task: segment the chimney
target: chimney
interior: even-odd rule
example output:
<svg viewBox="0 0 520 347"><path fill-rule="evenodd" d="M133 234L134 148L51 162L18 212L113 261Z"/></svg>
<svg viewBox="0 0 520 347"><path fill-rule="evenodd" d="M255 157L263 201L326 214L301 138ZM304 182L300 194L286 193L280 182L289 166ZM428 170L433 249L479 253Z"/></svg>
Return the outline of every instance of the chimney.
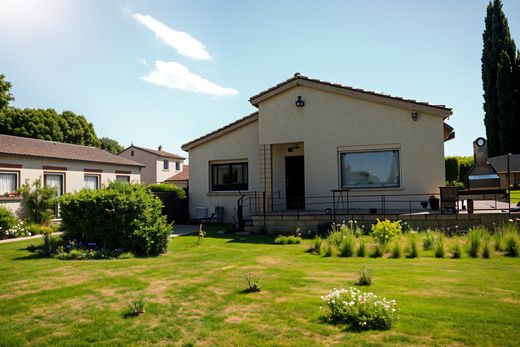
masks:
<svg viewBox="0 0 520 347"><path fill-rule="evenodd" d="M162 145L159 145L158 148L159 151L162 151L162 147L163 149Z"/></svg>
<svg viewBox="0 0 520 347"><path fill-rule="evenodd" d="M479 137L473 143L474 156L475 164L483 164L487 163L488 158L488 154L487 143L486 139Z"/></svg>

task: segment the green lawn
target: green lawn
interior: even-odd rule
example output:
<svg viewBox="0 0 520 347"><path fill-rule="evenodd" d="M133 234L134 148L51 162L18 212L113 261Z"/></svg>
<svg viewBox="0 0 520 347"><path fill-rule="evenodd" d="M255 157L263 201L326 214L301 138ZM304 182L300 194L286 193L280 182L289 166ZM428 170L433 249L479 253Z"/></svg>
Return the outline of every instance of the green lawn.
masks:
<svg viewBox="0 0 520 347"><path fill-rule="evenodd" d="M516 191L513 190L509 193L511 193L510 199L512 206L513 204L516 205L519 201L520 203L520 191L516 190Z"/></svg>
<svg viewBox="0 0 520 347"><path fill-rule="evenodd" d="M520 337L520 260L494 254L492 259L435 259L429 252L417 259L326 258L306 253L310 240L298 245L273 245L269 236L220 235L209 231L205 242L198 246L196 236L182 236L171 241L168 254L155 258L139 258L105 261L92 260L75 261L35 258L25 248L31 241L0 244L0 346L32 345L37 346L88 345L107 346L130 345L140 346L163 345L225 346L280 345L300 346L365 345L517 345ZM399 323L389 331L354 332L323 322L320 297L331 289L352 286L357 277L357 271L366 264L374 270L372 292L396 300L401 311ZM127 302L140 291L144 293L148 303L145 315L133 318L126 318ZM243 272L256 272L261 280L262 292L243 295Z"/></svg>

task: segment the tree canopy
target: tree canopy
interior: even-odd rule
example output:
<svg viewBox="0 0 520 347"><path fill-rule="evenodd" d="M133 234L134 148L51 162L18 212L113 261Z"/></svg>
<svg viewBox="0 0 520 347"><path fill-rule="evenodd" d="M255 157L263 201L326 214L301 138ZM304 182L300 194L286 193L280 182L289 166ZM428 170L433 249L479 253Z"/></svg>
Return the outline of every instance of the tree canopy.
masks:
<svg viewBox="0 0 520 347"><path fill-rule="evenodd" d="M60 142L90 146L103 149L114 154L118 154L124 149L116 140L105 137L99 139L96 134L93 124L89 122L84 116L78 115L71 111L64 111L60 114L53 109L42 109L18 108L10 106L9 103L15 99L10 92L11 83L5 80L5 76L0 73L0 133L10 135Z"/></svg>

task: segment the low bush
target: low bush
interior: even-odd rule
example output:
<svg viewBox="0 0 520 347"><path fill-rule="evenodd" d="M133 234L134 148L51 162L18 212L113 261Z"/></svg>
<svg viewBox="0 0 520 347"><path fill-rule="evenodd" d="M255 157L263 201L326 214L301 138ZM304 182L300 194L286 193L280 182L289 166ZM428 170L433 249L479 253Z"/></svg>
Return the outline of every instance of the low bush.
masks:
<svg viewBox="0 0 520 347"><path fill-rule="evenodd" d="M355 237L351 235L345 237L342 241L338 248L339 252L339 256L344 257L352 257L354 254L355 241Z"/></svg>
<svg viewBox="0 0 520 347"><path fill-rule="evenodd" d="M357 279L356 285L363 286L370 286L372 282L372 270L367 268L368 267L363 267L358 273L358 281Z"/></svg>
<svg viewBox="0 0 520 347"><path fill-rule="evenodd" d="M258 292L261 290L260 285L260 283L258 277L253 273L244 273L244 279L246 282L246 287L243 292L246 293Z"/></svg>
<svg viewBox="0 0 520 347"><path fill-rule="evenodd" d="M328 318L335 323L342 323L347 324L353 329L358 330L379 329L383 330L388 329L398 320L398 313L395 300L388 300L385 298L380 299L372 293L364 293L356 288L352 288L335 290L326 295L321 297L322 301L328 306Z"/></svg>
<svg viewBox="0 0 520 347"><path fill-rule="evenodd" d="M390 257L394 259L397 259L402 257L402 249L399 243L399 242L396 241L392 246L390 254Z"/></svg>
<svg viewBox="0 0 520 347"><path fill-rule="evenodd" d="M481 227L476 227L478 228L473 228L468 232L467 237L467 251L469 256L474 258L477 257L480 250L481 242L483 237L486 232L487 234L487 230Z"/></svg>
<svg viewBox="0 0 520 347"><path fill-rule="evenodd" d="M364 240L360 240L358 248L356 254L359 257L365 257L366 255L366 250L367 246L365 241Z"/></svg>
<svg viewBox="0 0 520 347"><path fill-rule="evenodd" d="M139 316L145 313L145 310L146 302L144 298L144 295L140 294L135 298L128 302L128 308L129 312L128 315L133 316Z"/></svg>
<svg viewBox="0 0 520 347"><path fill-rule="evenodd" d="M3 206L0 206L0 239L4 239L9 238L9 235L13 234L9 231L12 229L17 225L18 221L18 220L14 215L11 210Z"/></svg>
<svg viewBox="0 0 520 347"><path fill-rule="evenodd" d="M415 258L419 257L418 237L416 233L412 232L413 233L410 233L408 237L408 241L407 258Z"/></svg>
<svg viewBox="0 0 520 347"><path fill-rule="evenodd" d="M285 245L288 244L297 244L301 243L301 237L297 236L289 235L287 236L283 235L279 235L274 239L274 243L277 244Z"/></svg>
<svg viewBox="0 0 520 347"><path fill-rule="evenodd" d="M502 251L502 246L503 232L500 230L496 230L494 234L493 235L493 239L494 247L495 251L499 252Z"/></svg>
<svg viewBox="0 0 520 347"><path fill-rule="evenodd" d="M345 224L334 224L334 222L331 226L331 230L327 238L328 241L337 247L340 247L341 244L345 238L349 237L354 235L354 231Z"/></svg>
<svg viewBox="0 0 520 347"><path fill-rule="evenodd" d="M141 184L126 184L116 181L110 183L106 189L94 190L83 190L78 193L61 196L61 210L62 222L65 232L63 236L65 240L85 244L94 243L101 249L112 251L118 249L124 249L138 256L153 256L165 252L172 227L166 221L166 217L161 214L163 203Z"/></svg>
<svg viewBox="0 0 520 347"><path fill-rule="evenodd" d="M377 223L373 225L371 229L372 233L372 236L376 239L379 244L385 244L394 238L402 234L402 230L401 221L391 221L386 218L383 222L377 219Z"/></svg>
<svg viewBox="0 0 520 347"><path fill-rule="evenodd" d="M507 256L514 257L518 257L520 254L520 241L518 235L519 234L515 232L511 232L504 236L504 245L505 255Z"/></svg>
<svg viewBox="0 0 520 347"><path fill-rule="evenodd" d="M437 258L443 258L445 257L445 253L444 238L441 236L440 236L436 238L435 243L434 252L434 256Z"/></svg>

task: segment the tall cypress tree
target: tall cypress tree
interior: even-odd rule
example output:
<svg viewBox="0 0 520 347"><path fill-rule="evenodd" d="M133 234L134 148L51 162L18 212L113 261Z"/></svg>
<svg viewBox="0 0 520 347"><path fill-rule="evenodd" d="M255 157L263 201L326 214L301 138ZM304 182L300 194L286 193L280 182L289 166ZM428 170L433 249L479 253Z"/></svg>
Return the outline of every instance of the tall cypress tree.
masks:
<svg viewBox="0 0 520 347"><path fill-rule="evenodd" d="M510 58L506 52L502 51L500 55L500 59L497 70L497 94L499 113L500 117L498 119L499 150L499 154L514 153L513 142L514 135L513 128L513 121L515 118L515 113L517 109L514 90L513 71L513 66Z"/></svg>
<svg viewBox="0 0 520 347"><path fill-rule="evenodd" d="M511 153L520 153L520 52L517 50L515 62L512 69L513 75L513 79L514 99L516 104L516 108L514 112L511 126L513 135L512 147Z"/></svg>
<svg viewBox="0 0 520 347"><path fill-rule="evenodd" d="M497 84L498 67L502 51L505 51L510 59L516 56L516 50L515 45L510 35L507 19L502 9L502 4L501 0L495 0L487 6L487 14L485 20L485 29L483 34L482 75L484 94L484 104L486 133L488 141L488 151L490 156L495 156L501 154L500 126L501 110L500 112Z"/></svg>

